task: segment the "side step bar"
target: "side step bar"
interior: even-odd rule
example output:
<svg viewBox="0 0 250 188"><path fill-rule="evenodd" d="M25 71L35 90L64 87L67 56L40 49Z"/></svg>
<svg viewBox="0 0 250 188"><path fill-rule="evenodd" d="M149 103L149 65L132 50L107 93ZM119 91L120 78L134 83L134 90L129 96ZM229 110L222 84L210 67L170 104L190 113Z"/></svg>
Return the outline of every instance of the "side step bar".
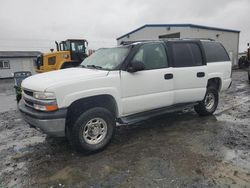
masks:
<svg viewBox="0 0 250 188"><path fill-rule="evenodd" d="M182 109L190 108L199 103L197 102L195 103L185 103L162 108L139 113L127 116L122 117L117 119L117 122L120 124L126 124L126 125L138 123L138 122L146 120L156 116L162 115L168 113L179 111L184 110Z"/></svg>

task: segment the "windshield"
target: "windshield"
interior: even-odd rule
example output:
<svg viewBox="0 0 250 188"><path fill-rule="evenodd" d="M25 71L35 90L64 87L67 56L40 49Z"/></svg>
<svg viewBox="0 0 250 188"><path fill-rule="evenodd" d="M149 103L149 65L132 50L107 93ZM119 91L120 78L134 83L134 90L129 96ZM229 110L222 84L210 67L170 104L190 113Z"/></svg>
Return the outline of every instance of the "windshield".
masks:
<svg viewBox="0 0 250 188"><path fill-rule="evenodd" d="M73 52L85 52L85 43L82 41L74 41L76 42L71 42L71 48Z"/></svg>
<svg viewBox="0 0 250 188"><path fill-rule="evenodd" d="M85 42L83 41L64 41L62 42L63 46L63 50L67 51L71 51L70 50L74 52L85 52L86 48L85 46Z"/></svg>
<svg viewBox="0 0 250 188"><path fill-rule="evenodd" d="M100 69L113 70L119 65L123 62L127 55L129 50L129 48L125 47L117 47L115 48L100 49L98 50L97 51L87 58L81 63L82 66L87 67L98 68Z"/></svg>
<svg viewBox="0 0 250 188"><path fill-rule="evenodd" d="M64 42L66 41L61 42L63 43L63 50L68 51L70 51L70 42L68 41Z"/></svg>

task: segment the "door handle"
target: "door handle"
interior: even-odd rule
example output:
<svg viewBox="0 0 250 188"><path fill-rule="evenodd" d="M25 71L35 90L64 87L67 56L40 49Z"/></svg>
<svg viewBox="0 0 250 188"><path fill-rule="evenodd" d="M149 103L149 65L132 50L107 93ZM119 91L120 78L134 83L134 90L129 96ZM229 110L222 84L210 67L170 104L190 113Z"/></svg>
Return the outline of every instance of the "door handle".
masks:
<svg viewBox="0 0 250 188"><path fill-rule="evenodd" d="M205 73L203 72L198 72L197 75L197 77L204 77L205 75Z"/></svg>
<svg viewBox="0 0 250 188"><path fill-rule="evenodd" d="M169 80L169 79L173 79L173 74L169 73L171 74L166 74L164 75L164 79Z"/></svg>

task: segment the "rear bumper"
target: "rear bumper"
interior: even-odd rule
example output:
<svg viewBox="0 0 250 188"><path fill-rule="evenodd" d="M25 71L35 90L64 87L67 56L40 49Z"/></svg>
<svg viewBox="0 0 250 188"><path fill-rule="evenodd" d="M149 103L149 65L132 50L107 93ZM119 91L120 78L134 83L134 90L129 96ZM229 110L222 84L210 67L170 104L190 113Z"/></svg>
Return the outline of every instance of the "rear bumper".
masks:
<svg viewBox="0 0 250 188"><path fill-rule="evenodd" d="M223 91L227 89L231 86L232 82L231 78L227 79L224 79L222 82L221 91Z"/></svg>
<svg viewBox="0 0 250 188"><path fill-rule="evenodd" d="M28 123L37 128L38 128L48 135L56 137L64 137L65 135L65 125L66 119L67 109L62 109L52 112L41 112L33 109L24 105L22 99L19 103L18 107L24 120Z"/></svg>

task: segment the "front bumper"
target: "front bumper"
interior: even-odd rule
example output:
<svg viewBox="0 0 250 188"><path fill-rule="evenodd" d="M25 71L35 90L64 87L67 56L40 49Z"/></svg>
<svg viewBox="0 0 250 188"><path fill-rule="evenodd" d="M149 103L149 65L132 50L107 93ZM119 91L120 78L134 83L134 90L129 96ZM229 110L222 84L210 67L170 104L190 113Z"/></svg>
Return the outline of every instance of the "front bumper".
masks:
<svg viewBox="0 0 250 188"><path fill-rule="evenodd" d="M31 125L41 130L45 133L51 136L58 137L64 137L65 135L65 125L66 119L67 109L62 109L52 112L41 112L33 109L29 107L25 106L23 100L21 100L18 106L19 110L21 113L24 120Z"/></svg>

